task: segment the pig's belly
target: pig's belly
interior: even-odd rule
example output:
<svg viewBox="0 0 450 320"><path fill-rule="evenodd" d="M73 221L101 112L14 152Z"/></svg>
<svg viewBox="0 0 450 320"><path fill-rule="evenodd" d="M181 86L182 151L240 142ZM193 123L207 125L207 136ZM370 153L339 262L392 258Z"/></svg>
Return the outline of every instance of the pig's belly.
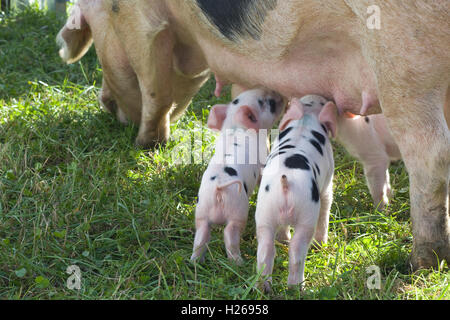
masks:
<svg viewBox="0 0 450 320"><path fill-rule="evenodd" d="M294 97L301 97L308 94L320 95L335 102L341 112L347 111L360 115L364 104L368 110L364 114L380 113L381 109L378 100L375 82L375 75L363 57L358 47L353 44L328 39L322 41L303 43L298 44L283 58L276 60L257 59L234 53L230 49L217 47L212 43L204 43L205 55L211 70L224 80L247 87L263 86L276 91L289 98Z"/></svg>

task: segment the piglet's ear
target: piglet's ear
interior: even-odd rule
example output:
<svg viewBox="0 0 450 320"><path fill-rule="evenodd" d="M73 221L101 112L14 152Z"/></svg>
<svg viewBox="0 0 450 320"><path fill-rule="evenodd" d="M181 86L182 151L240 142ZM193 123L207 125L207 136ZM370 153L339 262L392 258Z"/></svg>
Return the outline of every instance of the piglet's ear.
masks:
<svg viewBox="0 0 450 320"><path fill-rule="evenodd" d="M209 115L207 124L210 129L221 131L222 127L227 114L228 106L229 105L219 104L214 106L213 106L211 110Z"/></svg>
<svg viewBox="0 0 450 320"><path fill-rule="evenodd" d="M299 100L300 99L292 99L290 103L290 105L280 122L279 128L281 132L282 131L287 127L290 122L294 120L298 120L302 118L304 114L303 105Z"/></svg>
<svg viewBox="0 0 450 320"><path fill-rule="evenodd" d="M250 129L258 130L260 126L259 119L259 115L254 109L247 105L244 105L239 107L235 114L234 119L235 122L240 124L244 126L245 128Z"/></svg>
<svg viewBox="0 0 450 320"><path fill-rule="evenodd" d="M338 111L337 107L333 102L329 101L325 105L322 109L319 115L319 121L325 125L329 132L331 132L331 136L335 139L337 132L337 121Z"/></svg>

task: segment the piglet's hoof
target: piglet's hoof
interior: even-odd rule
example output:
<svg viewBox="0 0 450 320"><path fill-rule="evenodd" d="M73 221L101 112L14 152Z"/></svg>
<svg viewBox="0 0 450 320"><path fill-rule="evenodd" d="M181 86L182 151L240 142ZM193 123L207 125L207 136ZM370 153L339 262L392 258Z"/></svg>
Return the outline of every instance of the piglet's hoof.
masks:
<svg viewBox="0 0 450 320"><path fill-rule="evenodd" d="M272 292L271 283L269 281L265 281L261 283L260 284L260 289L263 293L267 294L271 294Z"/></svg>
<svg viewBox="0 0 450 320"><path fill-rule="evenodd" d="M450 264L450 245L443 241L438 242L416 245L414 245L410 258L410 264L412 271L416 271L422 269L434 268L438 268L440 261L446 260L447 264Z"/></svg>

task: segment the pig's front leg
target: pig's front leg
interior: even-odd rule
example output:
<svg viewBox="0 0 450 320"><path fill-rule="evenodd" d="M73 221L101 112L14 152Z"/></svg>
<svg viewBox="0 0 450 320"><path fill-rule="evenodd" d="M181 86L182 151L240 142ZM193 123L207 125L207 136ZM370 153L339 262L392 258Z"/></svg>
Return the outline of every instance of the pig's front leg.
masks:
<svg viewBox="0 0 450 320"><path fill-rule="evenodd" d="M163 143L168 140L170 133L170 111L173 100L173 86L172 61L171 57L172 53L172 44L170 40L170 30L162 30L154 39L149 52L149 61L154 61L149 68L138 75L140 87L142 92L142 108L141 121L136 144L143 147L151 147L159 143Z"/></svg>
<svg viewBox="0 0 450 320"><path fill-rule="evenodd" d="M174 36L168 26L168 22L163 20L152 20L136 8L134 3L121 2L120 10L113 13L113 21L114 30L122 43L130 64L135 72L137 77L142 96L142 105L141 120L136 144L143 147L150 147L165 141L169 138L170 122L169 114L173 101L173 58ZM130 30L139 30L131 35ZM126 25L123 21L127 21Z"/></svg>
<svg viewBox="0 0 450 320"><path fill-rule="evenodd" d="M444 93L434 89L416 97L396 99L388 94L384 96L383 105L383 112L386 116L393 135L399 147L410 178L411 217L413 238L413 247L411 255L411 262L413 269L436 267L441 259L450 263L450 235L449 200L450 154L450 134L442 110ZM417 89L409 92L419 92ZM441 89L446 90L448 85ZM389 107L396 106L395 110Z"/></svg>
<svg viewBox="0 0 450 320"><path fill-rule="evenodd" d="M265 226L257 226L257 239L258 243L257 256L257 268L259 273L262 269L261 277L267 277L263 284L263 291L267 293L271 291L271 284L270 286L272 272L274 263L275 251L275 232L274 228L269 227Z"/></svg>

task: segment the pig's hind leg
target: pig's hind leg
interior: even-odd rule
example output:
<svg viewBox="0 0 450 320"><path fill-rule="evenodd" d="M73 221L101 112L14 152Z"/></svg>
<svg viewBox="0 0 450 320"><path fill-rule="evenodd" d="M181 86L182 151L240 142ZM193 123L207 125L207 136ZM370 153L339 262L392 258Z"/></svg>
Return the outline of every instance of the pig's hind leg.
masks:
<svg viewBox="0 0 450 320"><path fill-rule="evenodd" d="M196 232L195 236L194 241L193 253L191 257L191 261L197 261L202 262L204 258L204 254L206 250L207 244L210 239L210 227L209 223L207 219L196 220Z"/></svg>
<svg viewBox="0 0 450 320"><path fill-rule="evenodd" d="M270 286L272 272L274 263L275 251L275 232L274 228L267 226L257 226L257 239L258 243L257 256L257 268L258 272L261 272L261 276L266 278L263 284L263 289L266 293L271 291L271 284Z"/></svg>
<svg viewBox="0 0 450 320"><path fill-rule="evenodd" d="M232 261L239 265L242 263L240 248L240 240L242 232L244 229L247 221L231 220L227 224L224 230L224 240L228 258Z"/></svg>
<svg viewBox="0 0 450 320"><path fill-rule="evenodd" d="M299 285L303 288L304 274L304 270L306 258L310 244L315 233L315 229L319 215L320 207L320 203L310 203L312 204L303 209L305 214L300 214L298 217L298 221L296 225L294 234L290 242L289 251L289 267L288 286L294 286Z"/></svg>
<svg viewBox="0 0 450 320"><path fill-rule="evenodd" d="M327 187L322 192L320 195L320 209L319 216L316 228L314 235L314 242L313 244L315 248L320 248L322 244L327 243L328 237L329 216L332 203L333 195L333 191L332 176L331 180Z"/></svg>

